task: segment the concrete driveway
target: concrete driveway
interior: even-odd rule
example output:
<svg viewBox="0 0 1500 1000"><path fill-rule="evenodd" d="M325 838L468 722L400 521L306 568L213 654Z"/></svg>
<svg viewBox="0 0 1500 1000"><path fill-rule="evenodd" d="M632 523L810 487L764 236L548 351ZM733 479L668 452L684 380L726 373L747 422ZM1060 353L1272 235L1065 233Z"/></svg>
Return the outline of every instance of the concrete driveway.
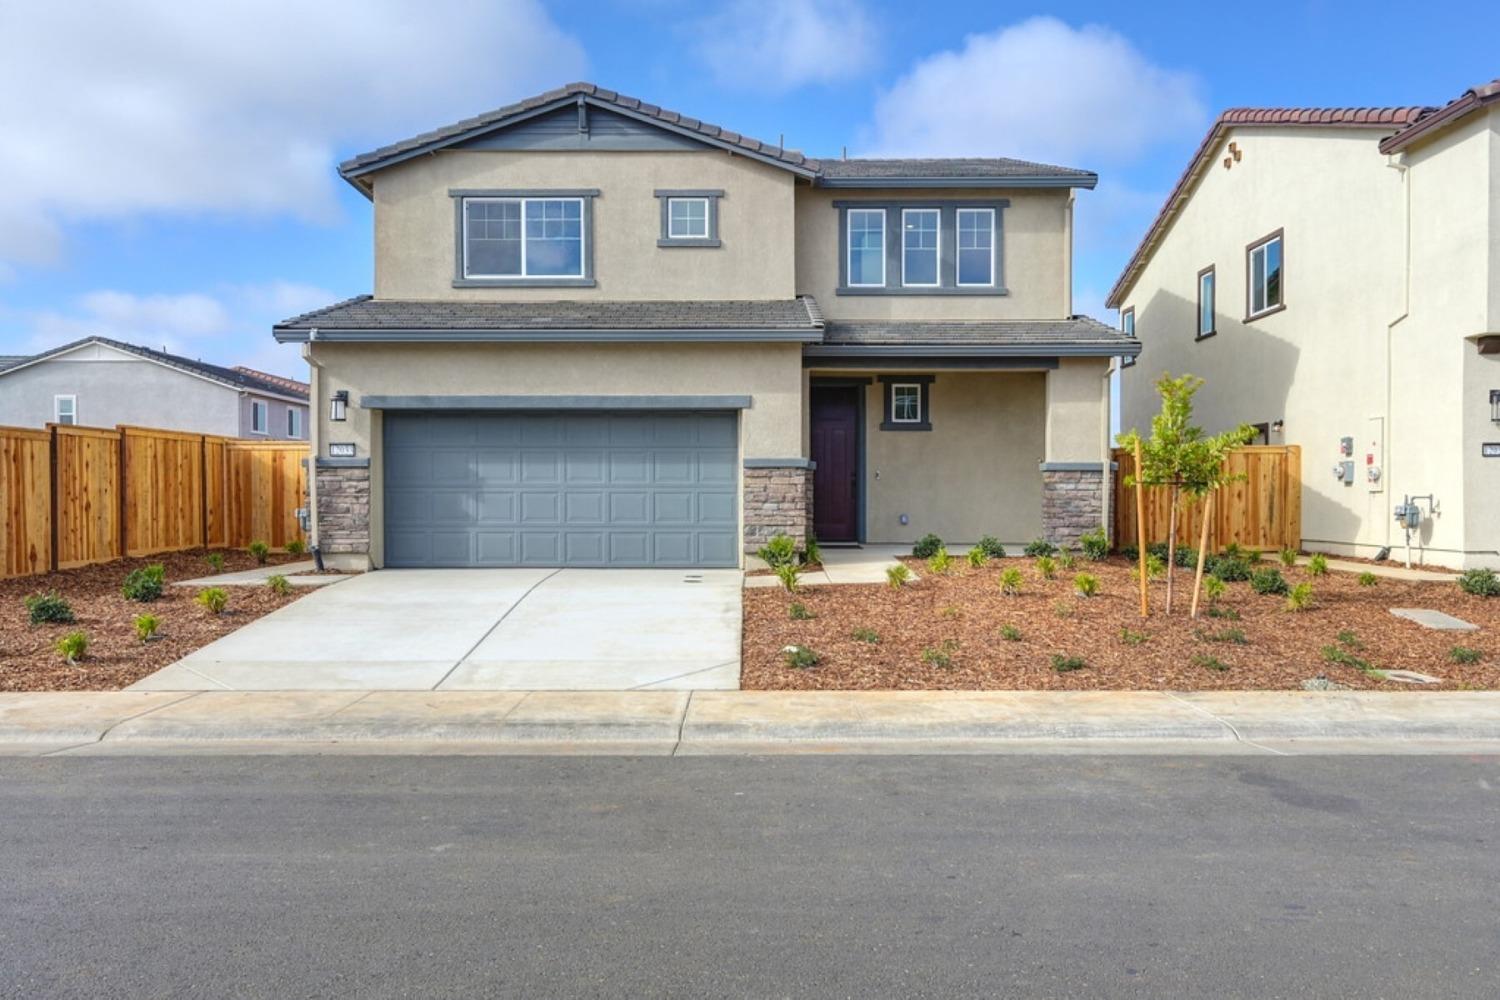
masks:
<svg viewBox="0 0 1500 1000"><path fill-rule="evenodd" d="M197 651L132 686L136 690L534 690L735 689L739 687L742 578L738 570L473 569L469 570L386 570L356 576L321 589Z"/></svg>

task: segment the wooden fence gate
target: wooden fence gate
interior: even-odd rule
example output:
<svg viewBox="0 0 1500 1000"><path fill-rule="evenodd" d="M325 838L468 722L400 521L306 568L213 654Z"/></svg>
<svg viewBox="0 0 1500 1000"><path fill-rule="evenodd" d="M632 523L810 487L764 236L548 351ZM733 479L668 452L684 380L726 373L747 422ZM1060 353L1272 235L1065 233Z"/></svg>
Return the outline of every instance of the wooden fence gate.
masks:
<svg viewBox="0 0 1500 1000"><path fill-rule="evenodd" d="M1230 543L1267 551L1301 547L1301 459L1299 446L1247 446L1233 450L1226 461L1230 472L1246 478L1229 484L1215 498L1209 532L1209 550L1216 551ZM1117 448L1113 454L1117 466L1112 503L1115 546L1136 545L1137 534L1135 490L1124 483L1135 471L1133 452ZM1167 541L1170 511L1170 491L1162 486L1144 490L1144 516L1148 544ZM1200 539L1202 504L1194 504L1178 510L1177 544L1196 547Z"/></svg>

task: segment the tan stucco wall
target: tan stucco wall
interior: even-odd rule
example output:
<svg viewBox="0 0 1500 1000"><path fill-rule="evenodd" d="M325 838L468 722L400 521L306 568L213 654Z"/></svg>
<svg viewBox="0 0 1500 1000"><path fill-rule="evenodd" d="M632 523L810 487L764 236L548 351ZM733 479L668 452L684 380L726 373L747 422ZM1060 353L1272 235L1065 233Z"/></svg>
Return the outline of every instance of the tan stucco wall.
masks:
<svg viewBox="0 0 1500 1000"><path fill-rule="evenodd" d="M586 298L609 300L749 299L791 298L794 293L793 237L793 174L724 152L570 152L445 151L385 169L375 177L375 296L393 299L499 299L545 301ZM455 288L455 210L449 189L526 190L557 189L597 189L602 193L594 199L593 252L596 288ZM659 248L660 210L655 189L723 189L719 204L721 248Z"/></svg>
<svg viewBox="0 0 1500 1000"><path fill-rule="evenodd" d="M1105 358L1062 359L1057 369L1048 372L1046 379L1046 422L1045 459L1050 462L1103 462L1109 450L1107 442L1109 405L1107 376L1110 364Z"/></svg>
<svg viewBox="0 0 1500 1000"><path fill-rule="evenodd" d="M858 190L815 188L801 185L796 188L796 252L798 292L814 295L826 317L837 319L1014 319L1063 317L1069 313L1069 192L1065 190ZM839 268L839 213L833 201L981 200L1007 198L1011 204L1001 212L1001 247L1006 295L837 295Z"/></svg>

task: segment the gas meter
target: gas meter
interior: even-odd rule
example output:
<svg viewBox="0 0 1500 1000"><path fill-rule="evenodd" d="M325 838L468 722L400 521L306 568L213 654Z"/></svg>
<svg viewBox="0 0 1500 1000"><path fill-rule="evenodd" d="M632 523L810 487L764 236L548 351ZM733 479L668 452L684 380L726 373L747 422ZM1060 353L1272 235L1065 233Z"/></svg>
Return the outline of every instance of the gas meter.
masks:
<svg viewBox="0 0 1500 1000"><path fill-rule="evenodd" d="M1395 506L1395 521L1409 531L1419 529L1421 522L1421 508L1414 503L1406 502Z"/></svg>

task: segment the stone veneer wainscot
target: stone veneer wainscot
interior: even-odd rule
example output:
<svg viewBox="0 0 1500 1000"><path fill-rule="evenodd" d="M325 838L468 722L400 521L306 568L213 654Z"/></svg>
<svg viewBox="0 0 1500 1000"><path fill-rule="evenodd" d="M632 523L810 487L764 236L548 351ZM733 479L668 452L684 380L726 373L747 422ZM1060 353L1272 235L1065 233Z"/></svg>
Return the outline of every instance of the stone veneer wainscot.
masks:
<svg viewBox="0 0 1500 1000"><path fill-rule="evenodd" d="M1108 525L1104 525L1105 491L1109 486L1109 479L1099 463L1042 463L1043 490L1042 509L1044 535L1050 542L1063 547L1077 547L1082 535L1103 527L1109 535Z"/></svg>
<svg viewBox="0 0 1500 1000"><path fill-rule="evenodd" d="M370 505L371 489L370 470L367 462L360 465L335 465L324 459L319 459L316 468L318 532L318 544L324 554L367 554L370 549Z"/></svg>
<svg viewBox="0 0 1500 1000"><path fill-rule="evenodd" d="M792 538L799 549L803 547L812 528L813 492L813 470L808 462L799 465L747 466L744 470L744 551L753 553L775 536L785 534Z"/></svg>

